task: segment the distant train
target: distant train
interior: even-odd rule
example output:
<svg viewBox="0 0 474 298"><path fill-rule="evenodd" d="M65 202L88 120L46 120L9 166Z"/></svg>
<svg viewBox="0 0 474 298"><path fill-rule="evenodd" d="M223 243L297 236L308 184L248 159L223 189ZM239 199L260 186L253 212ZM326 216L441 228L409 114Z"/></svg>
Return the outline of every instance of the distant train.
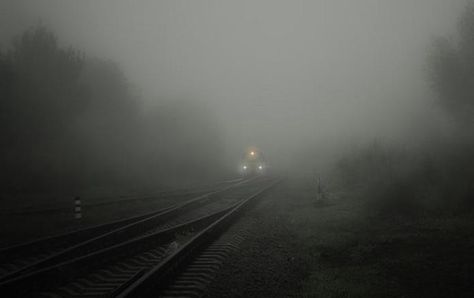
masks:
<svg viewBox="0 0 474 298"><path fill-rule="evenodd" d="M250 175L263 174L265 171L267 166L263 157L263 154L258 149L254 148L249 148L245 153L242 159L241 166L241 173L244 175Z"/></svg>

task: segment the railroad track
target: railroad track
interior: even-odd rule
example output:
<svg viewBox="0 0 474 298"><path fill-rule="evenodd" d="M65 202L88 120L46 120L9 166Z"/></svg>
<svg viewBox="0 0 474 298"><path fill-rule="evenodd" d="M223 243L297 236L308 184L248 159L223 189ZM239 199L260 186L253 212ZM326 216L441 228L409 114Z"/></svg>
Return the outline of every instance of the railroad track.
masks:
<svg viewBox="0 0 474 298"><path fill-rule="evenodd" d="M200 292L203 290L203 285L207 283L211 277L211 273L217 271L228 253L242 240L240 235L236 235L232 240L226 243L211 243L224 233L226 229L246 211L259 196L277 184L278 180L272 182L253 194L245 198L228 210L220 217L210 225L195 235L188 241L173 253L168 256L151 270L139 277L125 289L123 289L113 297L125 298L128 297L199 297Z"/></svg>
<svg viewBox="0 0 474 298"><path fill-rule="evenodd" d="M193 255L206 246L221 233L248 208L255 199L275 184L275 181L255 181L233 191L221 193L219 200L213 199L207 204L193 208L173 219L173 223L157 225L150 229L144 229L138 237L126 237L127 239L81 256L77 256L35 271L28 272L8 281L0 283L0 293L6 294L10 297L114 297L134 297L144 295L155 288L156 280L160 281L158 290L162 290L171 282L174 275L182 269L184 265L192 259Z"/></svg>
<svg viewBox="0 0 474 298"><path fill-rule="evenodd" d="M62 234L46 237L25 243L8 247L0 250L0 280L5 280L12 274L23 270L34 264L36 264L45 259L79 243L111 231L115 229L146 218L165 211L169 209L169 207L161 210L129 218L95 226L88 228Z"/></svg>
<svg viewBox="0 0 474 298"><path fill-rule="evenodd" d="M83 208L93 208L112 205L135 202L139 202L139 203L165 197L169 198L172 197L195 196L209 192L217 188L244 180L243 178L237 178L223 181L210 185L191 188L193 189L178 189L162 191L139 195L121 195L113 198L109 197L95 198L83 202ZM69 212L71 208L70 204L63 206L24 206L20 208L8 209L0 209L0 214L5 216L12 215L41 214L63 212Z"/></svg>
<svg viewBox="0 0 474 298"><path fill-rule="evenodd" d="M169 207L138 216L112 222L64 234L44 238L0 250L0 282L4 281L17 277L30 271L34 271L93 251L111 245L120 241L126 237L132 237L137 233L143 233L143 230L147 231L156 225L169 219L190 208L195 207L221 192L227 191L242 184L247 183L247 180L236 182L228 186L201 195Z"/></svg>

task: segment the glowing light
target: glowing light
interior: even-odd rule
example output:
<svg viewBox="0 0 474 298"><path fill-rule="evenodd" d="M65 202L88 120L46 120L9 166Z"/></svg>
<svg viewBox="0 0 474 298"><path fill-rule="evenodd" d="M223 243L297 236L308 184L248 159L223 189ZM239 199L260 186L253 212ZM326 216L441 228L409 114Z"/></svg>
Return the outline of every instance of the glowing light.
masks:
<svg viewBox="0 0 474 298"><path fill-rule="evenodd" d="M261 165L257 168L260 170L264 169L263 168L263 166Z"/></svg>
<svg viewBox="0 0 474 298"><path fill-rule="evenodd" d="M245 166L244 164L243 169L246 170L247 168L246 164Z"/></svg>
<svg viewBox="0 0 474 298"><path fill-rule="evenodd" d="M256 152L252 151L249 153L253 156L256 154L254 153Z"/></svg>

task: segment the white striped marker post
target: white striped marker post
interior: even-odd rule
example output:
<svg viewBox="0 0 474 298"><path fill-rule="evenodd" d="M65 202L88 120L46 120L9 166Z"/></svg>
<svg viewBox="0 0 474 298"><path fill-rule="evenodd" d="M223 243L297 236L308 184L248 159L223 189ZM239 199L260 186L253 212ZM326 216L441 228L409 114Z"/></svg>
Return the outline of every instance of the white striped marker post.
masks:
<svg viewBox="0 0 474 298"><path fill-rule="evenodd" d="M80 219L82 218L81 201L80 197L76 197L74 200L75 205L74 212L75 219Z"/></svg>

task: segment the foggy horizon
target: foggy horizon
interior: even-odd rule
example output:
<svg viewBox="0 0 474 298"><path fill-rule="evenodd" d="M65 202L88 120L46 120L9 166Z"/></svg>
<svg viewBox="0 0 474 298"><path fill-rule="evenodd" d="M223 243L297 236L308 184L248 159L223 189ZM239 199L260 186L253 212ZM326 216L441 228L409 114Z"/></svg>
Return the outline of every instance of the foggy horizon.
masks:
<svg viewBox="0 0 474 298"><path fill-rule="evenodd" d="M57 33L61 45L74 47L91 57L110 59L118 63L145 109L172 100L196 101L202 103L215 114L222 126L228 158L235 158L250 145L260 147L276 160L289 162L290 156L302 150L298 144L309 143L316 147L329 143L344 143L347 147L376 139L409 144L420 139L426 132L443 124L433 118L439 114L426 84L426 53L437 36L456 37L457 17L466 5L466 1L389 1L364 0L360 1L240 1L236 2L208 1L191 3L180 1L53 1L2 1L3 20L6 26L2 26L0 40L3 47L24 30L40 23Z"/></svg>

